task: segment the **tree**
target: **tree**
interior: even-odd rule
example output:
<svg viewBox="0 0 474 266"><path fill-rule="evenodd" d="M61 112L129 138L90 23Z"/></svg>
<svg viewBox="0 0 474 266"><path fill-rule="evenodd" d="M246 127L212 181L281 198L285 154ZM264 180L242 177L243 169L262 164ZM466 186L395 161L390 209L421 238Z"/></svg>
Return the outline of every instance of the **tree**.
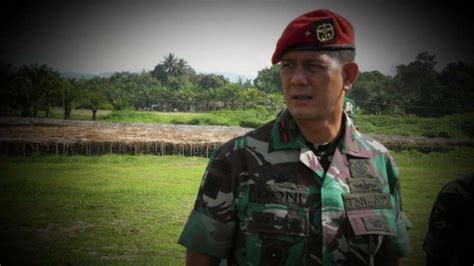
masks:
<svg viewBox="0 0 474 266"><path fill-rule="evenodd" d="M202 90L210 90L225 86L229 84L230 83L228 79L221 75L211 74L200 74L196 76L196 80L195 82L198 88Z"/></svg>
<svg viewBox="0 0 474 266"><path fill-rule="evenodd" d="M443 87L444 91L441 98L443 99L440 104L447 107L448 113L463 112L474 112L474 63L460 62L447 64L440 74L439 80Z"/></svg>
<svg viewBox="0 0 474 266"><path fill-rule="evenodd" d="M438 72L433 68L436 65L435 56L423 51L416 58L416 60L406 65L401 65L397 66L397 73L392 83L391 89L391 93L395 96L394 101L398 104L405 107L404 108L406 112L422 116L436 116L441 114L442 107L439 104L443 89L442 85L439 83Z"/></svg>
<svg viewBox="0 0 474 266"><path fill-rule="evenodd" d="M239 101L242 105L244 110L249 108L251 109L255 108L260 105L265 104L265 93L255 88L246 88L242 86L244 85L239 84L237 85L241 87L240 90L237 94L239 97Z"/></svg>
<svg viewBox="0 0 474 266"><path fill-rule="evenodd" d="M13 100L14 95L12 91L13 91L16 77L17 73L17 69L10 64L5 62L0 62L0 115L9 115L15 106L15 102Z"/></svg>
<svg viewBox="0 0 474 266"><path fill-rule="evenodd" d="M81 94L82 92L80 88L80 82L75 79L65 79L67 80L62 80L61 85L62 96L63 114L63 118L66 119L70 119L72 110L76 107L76 105L80 103L81 99Z"/></svg>
<svg viewBox="0 0 474 266"><path fill-rule="evenodd" d="M278 92L282 92L282 87L280 79L280 65L279 64L275 65L274 65L269 68L265 68L259 71L257 77L254 81L254 85L260 90L266 93Z"/></svg>
<svg viewBox="0 0 474 266"><path fill-rule="evenodd" d="M160 63L162 64L165 71L170 75L177 76L178 74L178 59L173 53L169 53L168 55L164 57L164 60Z"/></svg>
<svg viewBox="0 0 474 266"><path fill-rule="evenodd" d="M176 89L179 89L187 87L186 84L190 83L196 74L195 70L189 66L186 60L176 57L174 54L170 53L158 64L157 64L151 73L151 75L159 81L165 86L170 86Z"/></svg>
<svg viewBox="0 0 474 266"><path fill-rule="evenodd" d="M57 93L58 88L58 84L60 84L61 79L58 72L55 71L50 67L44 64L40 65L23 66L18 71L18 77L16 80L14 88L14 97L21 111L21 115L25 117L28 116L35 115L38 109L42 106L49 105L48 100L51 99L51 94Z"/></svg>
<svg viewBox="0 0 474 266"><path fill-rule="evenodd" d="M110 105L105 94L105 80L98 77L96 77L91 79L82 81L80 86L83 94L82 99L82 106L91 110L92 112L92 120L96 120L96 113L100 108L104 109L108 109Z"/></svg>
<svg viewBox="0 0 474 266"><path fill-rule="evenodd" d="M188 65L187 61L181 58L179 58L177 63L176 66L176 76L187 76L188 78L196 74L195 70Z"/></svg>
<svg viewBox="0 0 474 266"><path fill-rule="evenodd" d="M355 101L359 108L370 114L377 114L389 112L394 110L392 103L391 96L388 92L391 80L391 77L385 75L378 71L372 71L368 72L361 72L357 81L349 92L347 96Z"/></svg>

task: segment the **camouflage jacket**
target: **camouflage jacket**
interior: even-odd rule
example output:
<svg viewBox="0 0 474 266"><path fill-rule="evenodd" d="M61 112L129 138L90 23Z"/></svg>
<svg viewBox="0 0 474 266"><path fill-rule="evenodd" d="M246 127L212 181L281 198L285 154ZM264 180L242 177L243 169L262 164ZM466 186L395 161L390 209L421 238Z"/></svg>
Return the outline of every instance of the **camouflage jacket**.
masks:
<svg viewBox="0 0 474 266"><path fill-rule="evenodd" d="M458 178L445 185L439 193L432 209L429 221L429 228L423 246L423 248L427 254L427 265L474 265L474 245L471 243L474 238L474 218L472 214L474 213L474 173L470 173L469 175Z"/></svg>
<svg viewBox="0 0 474 266"><path fill-rule="evenodd" d="M221 146L210 160L203 177L194 207L178 242L193 251L220 258L228 258L229 264L248 265L370 265L377 256L398 258L406 255L410 248L405 219L401 212L400 188L397 168L393 159L381 144L361 134L355 130L351 120L345 115L345 127L326 173L300 131L288 111L284 111L275 120Z"/></svg>

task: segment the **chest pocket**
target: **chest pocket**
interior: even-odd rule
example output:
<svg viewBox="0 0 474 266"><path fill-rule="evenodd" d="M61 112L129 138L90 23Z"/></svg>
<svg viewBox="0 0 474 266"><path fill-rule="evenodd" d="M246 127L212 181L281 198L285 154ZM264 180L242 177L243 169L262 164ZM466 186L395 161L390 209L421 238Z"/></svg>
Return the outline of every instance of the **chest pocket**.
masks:
<svg viewBox="0 0 474 266"><path fill-rule="evenodd" d="M246 215L246 257L252 264L261 265L297 265L300 261L291 261L303 258L305 241L309 231L307 208L305 206L308 195L303 192L293 188L282 186L261 186L251 185L249 193L249 203Z"/></svg>

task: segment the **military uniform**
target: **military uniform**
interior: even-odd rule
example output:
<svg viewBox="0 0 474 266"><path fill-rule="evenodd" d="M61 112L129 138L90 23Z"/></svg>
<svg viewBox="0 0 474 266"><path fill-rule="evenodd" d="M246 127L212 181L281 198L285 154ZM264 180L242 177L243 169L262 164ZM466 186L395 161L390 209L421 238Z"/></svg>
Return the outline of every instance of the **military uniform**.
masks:
<svg viewBox="0 0 474 266"><path fill-rule="evenodd" d="M355 120L355 113L357 109L354 101L351 99L347 97L344 97L343 109L354 122Z"/></svg>
<svg viewBox="0 0 474 266"><path fill-rule="evenodd" d="M474 263L474 246L472 242L474 238L474 220L473 216L474 212L474 172L469 175L455 180L445 185L438 195L430 216L429 225L429 229L423 247L428 256L427 261L427 265L431 266L438 265L451 265L462 266L467 265L472 266Z"/></svg>
<svg viewBox="0 0 474 266"><path fill-rule="evenodd" d="M398 170L393 159L381 144L357 132L345 113L342 133L333 149L329 148L327 154L318 154L319 149L307 143L288 111L284 111L273 121L221 146L210 160L204 175L193 210L178 242L192 251L220 258L227 258L230 264L247 265L370 265L378 256L394 258L405 256L410 248L406 225L401 204ZM324 155L329 163L323 168Z"/></svg>

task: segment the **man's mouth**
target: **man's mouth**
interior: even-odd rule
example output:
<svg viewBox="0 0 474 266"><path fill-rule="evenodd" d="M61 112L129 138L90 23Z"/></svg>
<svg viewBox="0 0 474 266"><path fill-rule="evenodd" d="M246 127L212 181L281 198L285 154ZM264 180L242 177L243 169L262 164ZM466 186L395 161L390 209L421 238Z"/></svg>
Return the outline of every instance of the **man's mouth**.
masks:
<svg viewBox="0 0 474 266"><path fill-rule="evenodd" d="M291 98L295 100L311 100L313 97L309 95L305 95L301 94L302 95L292 95Z"/></svg>

